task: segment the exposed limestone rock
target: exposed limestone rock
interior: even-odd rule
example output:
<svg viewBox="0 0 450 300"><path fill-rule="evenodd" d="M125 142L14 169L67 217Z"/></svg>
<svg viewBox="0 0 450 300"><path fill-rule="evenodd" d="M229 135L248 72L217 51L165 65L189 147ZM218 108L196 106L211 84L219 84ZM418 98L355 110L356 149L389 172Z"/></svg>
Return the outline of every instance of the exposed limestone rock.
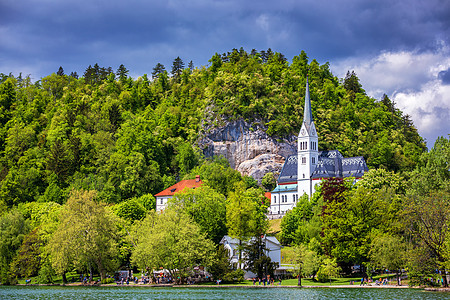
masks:
<svg viewBox="0 0 450 300"><path fill-rule="evenodd" d="M237 121L227 122L223 126L209 130L199 142L199 146L203 151L206 157L218 156L223 155L229 162L231 167L241 172L241 174L251 176L260 182L263 176L268 172L280 173L286 156L296 153L297 148L296 141L296 137L292 136L287 139L276 139L267 135L264 128L260 125L255 124L250 124L242 120Z"/></svg>

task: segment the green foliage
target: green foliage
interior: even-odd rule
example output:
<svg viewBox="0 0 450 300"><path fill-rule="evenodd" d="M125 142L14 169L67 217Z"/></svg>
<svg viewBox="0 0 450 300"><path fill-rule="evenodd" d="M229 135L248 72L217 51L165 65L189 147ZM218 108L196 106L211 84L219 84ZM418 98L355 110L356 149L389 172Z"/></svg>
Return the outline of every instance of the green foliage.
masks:
<svg viewBox="0 0 450 300"><path fill-rule="evenodd" d="M193 178L197 175L199 175L203 182L221 194L227 197L235 188L236 184L237 183L242 181L242 177L238 170L234 170L230 167L229 163L225 158L221 157L217 157L212 160L207 160L201 165L195 168L191 171L189 175L184 177L186 179Z"/></svg>
<svg viewBox="0 0 450 300"><path fill-rule="evenodd" d="M276 187L276 179L273 173L271 172L267 172L263 177L261 183L265 190L270 192L271 191Z"/></svg>
<svg viewBox="0 0 450 300"><path fill-rule="evenodd" d="M214 247L212 242L206 239L205 235L200 232L199 226L195 224L185 212L168 208L161 215L151 211L143 221L135 225L135 233L136 245L131 256L131 260L134 265L143 270L147 269L154 270L161 268L167 269L170 273L180 284L194 266L207 263L212 254Z"/></svg>
<svg viewBox="0 0 450 300"><path fill-rule="evenodd" d="M265 197L262 191L257 189L252 188L245 191L243 184L239 184L236 188L235 192L231 193L228 199L226 214L228 232L231 237L239 239L241 241L247 241L252 237L258 235L265 234L268 228L268 222L265 215L267 208L264 202L265 201Z"/></svg>
<svg viewBox="0 0 450 300"><path fill-rule="evenodd" d="M398 285L400 285L400 278L402 271L406 265L406 253L407 249L406 245L398 236L394 236L383 234L384 235L379 235L373 239L369 253L369 256L376 266L396 272L397 274Z"/></svg>
<svg viewBox="0 0 450 300"><path fill-rule="evenodd" d="M391 188L397 194L404 194L406 190L406 182L404 178L398 173L394 173L393 171L388 171L384 169L371 169L365 173L362 179L357 182L357 187L364 187L370 189L374 189Z"/></svg>
<svg viewBox="0 0 450 300"><path fill-rule="evenodd" d="M305 194L299 198L297 203L295 207L291 210L287 212L285 216L282 218L281 225L282 230L281 235L281 243L286 244L296 243L298 244L305 243L309 242L309 237L306 232L303 235L301 232L302 229L306 229L306 222L312 218L313 214L313 208L308 196Z"/></svg>
<svg viewBox="0 0 450 300"><path fill-rule="evenodd" d="M244 282L244 277L245 271L241 269L236 269L238 270L234 270L227 273L223 276L223 282L226 283L240 283Z"/></svg>
<svg viewBox="0 0 450 300"><path fill-rule="evenodd" d="M372 190L361 187L351 192L346 192L339 194L339 201L326 201L322 217L323 225L323 236L322 240L325 252L340 261L361 263L367 260L370 245L374 235L379 230L387 232L391 224L399 215L399 209L391 203L397 198L388 190ZM341 189L337 186L336 190ZM336 199L335 196L330 199Z"/></svg>
<svg viewBox="0 0 450 300"><path fill-rule="evenodd" d="M232 271L232 268L230 260L229 251L221 244L220 244L217 249L215 253L211 258L210 263L209 261L208 271L212 276L215 280L223 278L226 274Z"/></svg>
<svg viewBox="0 0 450 300"><path fill-rule="evenodd" d="M52 267L51 261L49 255L45 255L42 260L37 279L38 283L45 284L54 283L53 279L56 274L55 270Z"/></svg>
<svg viewBox="0 0 450 300"><path fill-rule="evenodd" d="M140 220L144 218L147 212L143 205L140 204L136 198L132 198L128 200L115 205L112 209L115 213L118 216L124 219L129 221L133 221Z"/></svg>
<svg viewBox="0 0 450 300"><path fill-rule="evenodd" d="M102 280L101 281L102 284L107 284L114 283L114 278L106 278Z"/></svg>
<svg viewBox="0 0 450 300"><path fill-rule="evenodd" d="M2 284L10 284L14 282L14 280L10 270L10 264L16 256L16 252L22 244L24 237L29 233L29 226L27 220L25 220L22 214L17 210L12 210L0 218L0 279Z"/></svg>
<svg viewBox="0 0 450 300"><path fill-rule="evenodd" d="M37 276L40 268L42 258L41 255L43 243L38 234L36 229L25 236L21 246L19 247L17 255L14 259L11 264L11 271L14 276L18 278Z"/></svg>
<svg viewBox="0 0 450 300"><path fill-rule="evenodd" d="M427 153L423 153L420 159L420 161L415 170L409 174L410 178L408 183L409 187L408 194L414 196L418 195L423 196L435 191L443 191L449 193L450 191L450 140L440 136L436 141L434 147Z"/></svg>
<svg viewBox="0 0 450 300"><path fill-rule="evenodd" d="M331 279L333 278L340 277L341 268L337 265L336 259L326 258L325 258L319 269L317 273L317 277L320 282L325 282L329 280L331 285Z"/></svg>
<svg viewBox="0 0 450 300"><path fill-rule="evenodd" d="M293 248L294 252L294 256L292 262L294 266L293 273L294 276L298 277L298 285L301 286L301 277L311 276L314 278L318 271L321 264L322 258L313 250L303 244L299 244Z"/></svg>
<svg viewBox="0 0 450 300"><path fill-rule="evenodd" d="M418 259L427 261L427 265L443 271L449 266L450 250L450 232L449 228L450 220L450 195L445 192L439 191L426 196L415 196L411 197L406 200L403 218L403 223L408 233L411 234L414 247L411 251L410 258L413 268L421 273L423 272L423 267L419 266L415 263ZM447 281L444 277L444 286L448 285Z"/></svg>
<svg viewBox="0 0 450 300"><path fill-rule="evenodd" d="M117 220L105 209L104 205L95 202L94 199L96 195L96 191L79 191L73 190L66 204L61 212L59 225L48 245L48 250L51 255L51 261L53 267L57 273L62 274L70 270L71 267L75 267L80 270L86 270L95 265L103 280L108 270L115 270L116 266L115 261L117 254L116 240L117 238Z"/></svg>
<svg viewBox="0 0 450 300"><path fill-rule="evenodd" d="M236 226L249 225L249 232L264 232L266 227L264 218L267 202L253 179L233 170L224 157L205 161L196 146L198 141L216 127L241 119L260 127L273 137L292 137L298 133L302 121L306 76L308 72L314 117L320 136L319 149L339 149L345 157L363 155L372 170L354 187L346 183L341 193L325 186L323 194L336 195L330 206L326 199L322 218L322 203L313 197L309 216L294 216L301 208L287 217L282 239L284 243L306 243L318 253L331 252L336 243L344 246L346 260L365 258L374 234L367 226L376 227L377 233L402 234L402 226L396 213L403 208L402 194L425 197L437 190L449 193L449 140L441 137L429 153L425 153L425 145L408 115L404 115L386 95L379 101L367 96L353 71L342 81L332 74L328 62L322 65L302 52L289 63L284 56L271 50L248 53L243 48L212 56L210 67L184 69L184 62L178 58L174 61L172 78L160 63L152 71L152 82L145 74L135 80L128 76L129 71L121 64L115 76L111 67L89 66L80 79L76 73L66 76L63 68L33 84L29 78L0 75L0 213L6 225L16 236L2 235L0 245L9 245L0 262L3 282L12 280L10 266L28 230L39 227L38 235L45 245L53 238L60 238L58 215L61 209L67 211L71 205L65 204L72 190L96 190L98 200L121 207L122 215L129 219L139 219L155 205L153 195L182 178L193 178L199 174L205 184L235 204L237 197L254 199L241 207L234 217L230 203L227 217L241 219ZM39 272L46 275L54 272L49 263L60 260L54 268L60 273L67 267L85 267L96 264L67 252L68 264L44 251L47 257ZM222 227L218 224L202 230L217 242ZM105 245L106 264L113 266L114 241ZM119 257L125 261L133 246L122 240ZM365 218L359 207L370 208L373 218L360 223ZM266 176L262 185L269 191L273 186L273 177ZM325 244L320 235L323 228L331 228L336 237L325 232ZM338 215L335 224L325 219L328 212ZM8 227L20 215L22 227ZM356 193L361 187L378 191ZM343 219L346 212L355 226ZM105 219L115 218L105 209ZM51 276L43 275L43 281L51 282ZM350 239L355 239L353 244L344 244ZM352 208L347 210L341 202Z"/></svg>
<svg viewBox="0 0 450 300"><path fill-rule="evenodd" d="M179 193L176 193L174 197L169 201L175 205L177 205L191 217L199 227L202 233L206 234L206 237L211 240L216 244L219 244L220 240L227 234L226 219L226 198L213 189L207 186L203 186L195 189L186 189Z"/></svg>
<svg viewBox="0 0 450 300"><path fill-rule="evenodd" d="M330 71L328 63L321 65L315 60L309 60L304 50L289 64L282 54L271 50L248 53L243 49L234 49L227 53L213 55L210 66L185 72L182 60L178 56L174 62L173 77L169 77L163 65L157 64L152 74L155 80L150 81L146 75L132 80L123 64L119 66L116 77L110 67L102 67L96 64L87 68L83 78L64 75L64 71L42 78L41 84L31 84L30 78L18 80L11 76L4 76L0 85L0 127L1 173L0 200L10 208L16 204L36 201L64 203L71 188L96 189L104 202L118 203L133 197L157 193L176 179L200 174L210 186L226 196L233 190L234 183L243 179L239 174L221 163L201 163L198 149L193 146L205 133L227 121L243 119L260 124L271 136L296 136L301 124L306 73L309 69L310 89L314 115L321 137L319 146L323 149L338 149L346 156L363 155L371 168L384 168L390 171L413 170L426 146L409 118L397 109L392 101L386 96L379 102L365 95L355 74L350 72L342 84ZM244 176L248 188L256 184ZM266 189L274 185L264 182Z"/></svg>
<svg viewBox="0 0 450 300"><path fill-rule="evenodd" d="M137 197L137 202L141 205L148 211L153 209L154 211L156 208L156 200L154 196L150 194L145 194L138 198Z"/></svg>
<svg viewBox="0 0 450 300"><path fill-rule="evenodd" d="M272 276L273 279L275 269L278 267L277 263L271 261L271 258L267 255L268 251L266 247L266 240L264 236L255 236L253 240L245 246L246 260L246 264L245 269L250 271L256 274L258 278L263 278L268 275Z"/></svg>

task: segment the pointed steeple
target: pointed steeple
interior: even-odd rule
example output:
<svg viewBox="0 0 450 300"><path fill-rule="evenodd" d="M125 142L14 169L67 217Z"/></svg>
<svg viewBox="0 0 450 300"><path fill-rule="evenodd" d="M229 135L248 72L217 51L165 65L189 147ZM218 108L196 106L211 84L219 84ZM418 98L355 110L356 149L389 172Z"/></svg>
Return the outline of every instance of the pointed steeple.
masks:
<svg viewBox="0 0 450 300"><path fill-rule="evenodd" d="M313 118L312 114L310 97L309 88L309 84L308 77L307 75L306 88L305 98L304 115L303 122L306 123L306 126L309 127L311 123L312 121L313 123Z"/></svg>

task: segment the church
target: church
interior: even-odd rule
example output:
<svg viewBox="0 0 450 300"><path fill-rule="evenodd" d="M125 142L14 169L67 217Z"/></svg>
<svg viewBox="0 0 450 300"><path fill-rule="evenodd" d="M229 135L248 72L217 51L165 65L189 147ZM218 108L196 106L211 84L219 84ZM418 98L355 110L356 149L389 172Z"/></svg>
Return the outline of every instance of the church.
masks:
<svg viewBox="0 0 450 300"><path fill-rule="evenodd" d="M308 78L307 77L305 98L304 115L302 126L298 137L297 154L291 155L287 157L277 181L277 186L271 193L271 204L269 210L269 215L273 218L281 218L288 211L295 207L299 197L306 193L310 198L315 191L315 188L323 179L336 177L340 178L353 177L357 180L361 178L368 169L365 159L361 156L356 157L344 158L338 150L332 150L318 151L318 134L314 124L311 107Z"/></svg>

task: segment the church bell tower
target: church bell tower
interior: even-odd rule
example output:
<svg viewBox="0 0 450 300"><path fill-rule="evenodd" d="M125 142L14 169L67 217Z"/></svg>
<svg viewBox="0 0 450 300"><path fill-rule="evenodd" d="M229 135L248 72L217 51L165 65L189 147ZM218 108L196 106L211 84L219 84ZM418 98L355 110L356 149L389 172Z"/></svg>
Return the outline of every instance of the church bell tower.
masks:
<svg viewBox="0 0 450 300"><path fill-rule="evenodd" d="M298 167L297 177L298 187L298 196L301 197L305 192L310 198L314 190L311 176L315 169L318 161L318 137L312 115L309 87L309 82L307 76L305 97L304 116L302 126L298 138L298 161L297 159Z"/></svg>

